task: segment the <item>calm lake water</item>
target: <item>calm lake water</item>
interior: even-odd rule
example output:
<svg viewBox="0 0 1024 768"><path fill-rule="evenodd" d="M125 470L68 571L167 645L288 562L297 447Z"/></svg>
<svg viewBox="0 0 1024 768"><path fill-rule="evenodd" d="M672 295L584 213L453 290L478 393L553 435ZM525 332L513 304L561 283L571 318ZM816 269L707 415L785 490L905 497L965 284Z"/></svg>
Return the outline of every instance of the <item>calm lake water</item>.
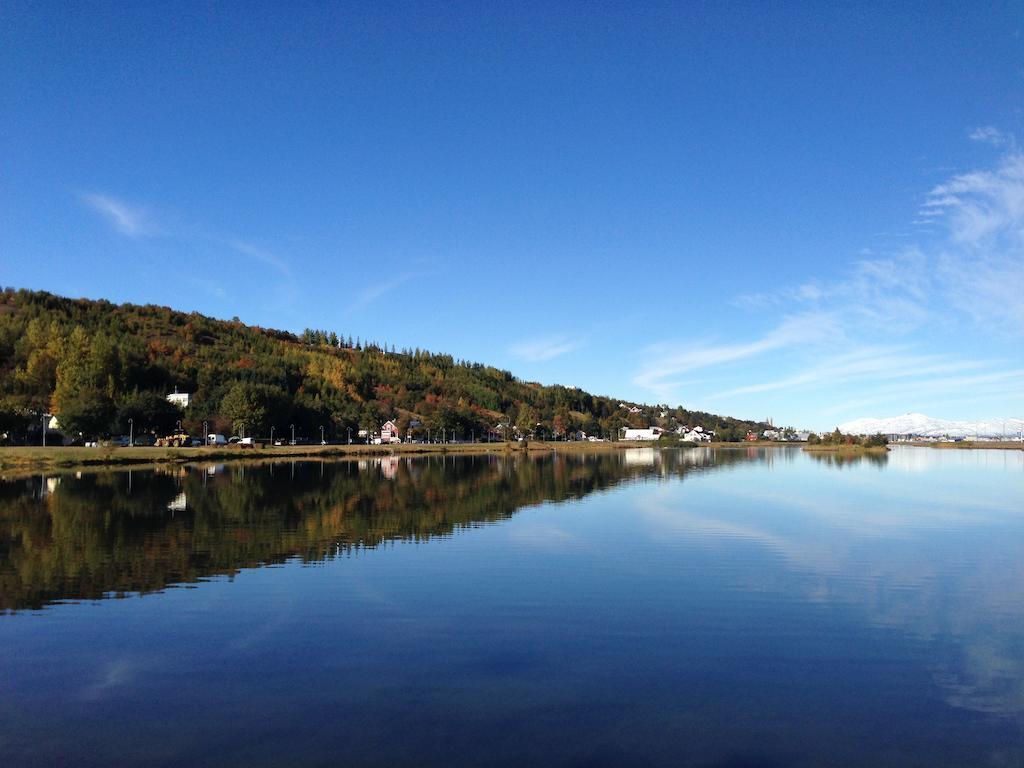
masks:
<svg viewBox="0 0 1024 768"><path fill-rule="evenodd" d="M838 462L789 449L695 449L520 459L481 457L208 467L38 477L0 482L0 764L7 765L313 766L1024 766L1024 452L898 449L885 456Z"/></svg>

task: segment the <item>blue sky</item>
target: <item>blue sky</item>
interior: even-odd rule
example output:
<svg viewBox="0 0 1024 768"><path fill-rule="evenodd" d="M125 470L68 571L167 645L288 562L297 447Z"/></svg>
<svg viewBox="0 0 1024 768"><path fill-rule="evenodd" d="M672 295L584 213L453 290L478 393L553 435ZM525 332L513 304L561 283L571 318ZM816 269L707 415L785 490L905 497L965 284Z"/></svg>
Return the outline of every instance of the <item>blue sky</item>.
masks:
<svg viewBox="0 0 1024 768"><path fill-rule="evenodd" d="M278 328L320 327L400 346L418 346L508 368L521 378L580 386L595 392L822 429L854 417L922 411L936 417L971 419L1024 414L1024 126L1024 4L797 4L521 3L215 4L7 2L0 7L0 283L69 295L166 305Z"/></svg>

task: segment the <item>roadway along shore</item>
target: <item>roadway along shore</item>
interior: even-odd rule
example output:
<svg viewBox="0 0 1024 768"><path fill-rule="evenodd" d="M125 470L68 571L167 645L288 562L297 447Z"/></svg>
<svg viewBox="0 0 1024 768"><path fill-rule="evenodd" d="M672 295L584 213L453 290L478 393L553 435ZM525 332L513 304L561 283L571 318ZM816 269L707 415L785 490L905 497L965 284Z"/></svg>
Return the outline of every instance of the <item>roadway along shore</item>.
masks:
<svg viewBox="0 0 1024 768"><path fill-rule="evenodd" d="M74 447L0 447L0 472L21 474L34 472L127 467L140 468L147 466L204 462L335 459L390 456L503 454L556 452L561 453L589 453L646 448L679 448L706 447L726 449L741 449L753 447L785 448L786 444L763 441L736 443L705 443L697 445L684 443L558 441L526 441L516 442L375 445L357 444L348 445L260 446L251 449L234 446L219 446L191 448L121 447L103 446L96 448Z"/></svg>

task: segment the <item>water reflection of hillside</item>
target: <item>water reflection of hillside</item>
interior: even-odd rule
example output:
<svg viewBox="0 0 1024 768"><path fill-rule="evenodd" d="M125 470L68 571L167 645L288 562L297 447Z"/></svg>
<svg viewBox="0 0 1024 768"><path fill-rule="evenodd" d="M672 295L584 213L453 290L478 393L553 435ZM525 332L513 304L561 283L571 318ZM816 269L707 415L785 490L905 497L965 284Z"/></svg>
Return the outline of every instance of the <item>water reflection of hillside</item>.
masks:
<svg viewBox="0 0 1024 768"><path fill-rule="evenodd" d="M0 611L39 607L63 599L91 599L159 590L173 583L189 582L298 557L307 561L321 560L355 548L372 547L389 540L416 540L449 535L458 528L501 521L525 506L582 497L634 478L676 475L758 459L741 451L717 456L707 449L645 453L641 462L630 457L632 452L516 458L477 456L461 458L381 459L353 462L238 465L40 477L0 483Z"/></svg>

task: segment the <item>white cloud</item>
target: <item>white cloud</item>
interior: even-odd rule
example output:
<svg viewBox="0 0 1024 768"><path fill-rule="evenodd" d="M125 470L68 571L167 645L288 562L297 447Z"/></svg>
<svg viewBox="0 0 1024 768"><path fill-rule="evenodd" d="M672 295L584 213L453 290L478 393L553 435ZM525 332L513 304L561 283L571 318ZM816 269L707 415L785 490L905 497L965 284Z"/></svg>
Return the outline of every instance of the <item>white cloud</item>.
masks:
<svg viewBox="0 0 1024 768"><path fill-rule="evenodd" d="M984 126L973 129L967 136L973 141L989 144L993 146L1000 147L1013 144L1013 138L993 126Z"/></svg>
<svg viewBox="0 0 1024 768"><path fill-rule="evenodd" d="M156 234L155 228L148 213L142 208L134 206L116 198L96 192L87 192L79 195L80 199L105 219L120 233L133 238Z"/></svg>
<svg viewBox="0 0 1024 768"><path fill-rule="evenodd" d="M550 360L568 353L582 347L583 341L562 335L520 341L509 348L509 354L528 362L540 362Z"/></svg>

